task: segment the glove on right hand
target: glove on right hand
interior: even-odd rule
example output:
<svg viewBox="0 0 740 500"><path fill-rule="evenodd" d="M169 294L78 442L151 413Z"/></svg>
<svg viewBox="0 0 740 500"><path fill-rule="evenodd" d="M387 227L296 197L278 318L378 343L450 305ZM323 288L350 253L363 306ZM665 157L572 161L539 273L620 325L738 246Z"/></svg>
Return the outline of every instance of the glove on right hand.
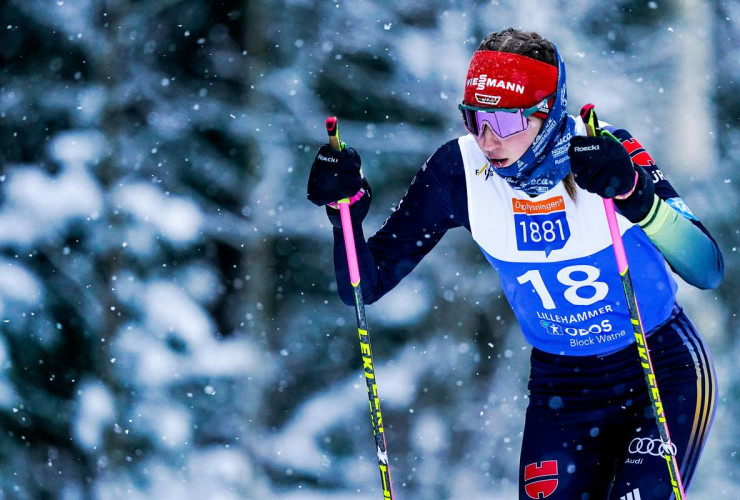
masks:
<svg viewBox="0 0 740 500"><path fill-rule="evenodd" d="M333 148L326 143L319 150L313 162L309 176L307 190L307 198L313 203L319 206L328 205L345 198L353 198L351 207L352 224L358 224L364 219L369 210L371 194L371 188L361 173L361 159L358 153L352 148L346 148L340 151ZM327 206L327 213L334 227L342 227L338 209Z"/></svg>

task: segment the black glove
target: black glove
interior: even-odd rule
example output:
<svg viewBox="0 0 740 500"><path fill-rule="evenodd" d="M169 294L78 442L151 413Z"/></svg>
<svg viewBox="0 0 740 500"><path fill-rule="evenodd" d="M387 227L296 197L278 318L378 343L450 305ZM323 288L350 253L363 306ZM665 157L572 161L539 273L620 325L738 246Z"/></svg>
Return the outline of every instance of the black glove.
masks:
<svg viewBox="0 0 740 500"><path fill-rule="evenodd" d="M652 205L655 190L651 178L643 168L633 164L629 155L620 142L608 136L591 137L577 136L572 138L568 152L572 171L576 182L581 188L605 198L613 198L620 213L633 222L641 220L647 215Z"/></svg>
<svg viewBox="0 0 740 500"><path fill-rule="evenodd" d="M371 189L368 183L360 171L361 165L361 159L358 153L352 148L346 148L340 151L333 148L327 143L319 149L312 165L308 180L307 197L311 202L319 206L327 206L327 213L332 224L336 227L342 227L338 209L328 206L341 199L347 198L354 199L351 204L351 213L353 225L360 224L369 211L371 196Z"/></svg>

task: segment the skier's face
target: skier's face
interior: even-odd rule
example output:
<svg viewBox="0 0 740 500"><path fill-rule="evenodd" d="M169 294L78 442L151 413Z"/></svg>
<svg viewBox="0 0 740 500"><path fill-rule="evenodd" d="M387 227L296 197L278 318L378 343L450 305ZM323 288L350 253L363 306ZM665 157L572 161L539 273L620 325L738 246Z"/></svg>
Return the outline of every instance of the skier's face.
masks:
<svg viewBox="0 0 740 500"><path fill-rule="evenodd" d="M486 123L483 133L475 139L479 147L493 166L496 168L502 168L510 166L520 158L528 150L541 128L544 120L533 116L528 117L529 125L526 129L520 132L504 138L499 137Z"/></svg>

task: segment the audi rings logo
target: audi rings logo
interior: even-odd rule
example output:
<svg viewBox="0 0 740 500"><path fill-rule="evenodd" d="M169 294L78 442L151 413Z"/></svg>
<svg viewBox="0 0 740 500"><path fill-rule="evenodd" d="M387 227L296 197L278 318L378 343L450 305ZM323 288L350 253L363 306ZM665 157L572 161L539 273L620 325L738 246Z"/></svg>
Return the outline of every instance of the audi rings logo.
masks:
<svg viewBox="0 0 740 500"><path fill-rule="evenodd" d="M671 442L664 442L658 438L638 438L633 439L630 444L628 450L632 454L638 454L649 455L658 457L671 456L675 456L677 453L677 449L675 444Z"/></svg>

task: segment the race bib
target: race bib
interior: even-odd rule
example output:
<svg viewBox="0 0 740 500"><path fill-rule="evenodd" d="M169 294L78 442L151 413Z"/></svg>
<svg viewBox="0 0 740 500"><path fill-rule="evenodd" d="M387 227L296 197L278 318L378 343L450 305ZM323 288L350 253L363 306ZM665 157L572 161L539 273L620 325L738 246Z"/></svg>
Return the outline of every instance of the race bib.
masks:
<svg viewBox="0 0 740 500"><path fill-rule="evenodd" d="M570 237L570 231L565 210L565 203L562 195L540 201L532 201L512 198L517 245L517 249L521 251L544 251L547 256L554 250L562 249Z"/></svg>

